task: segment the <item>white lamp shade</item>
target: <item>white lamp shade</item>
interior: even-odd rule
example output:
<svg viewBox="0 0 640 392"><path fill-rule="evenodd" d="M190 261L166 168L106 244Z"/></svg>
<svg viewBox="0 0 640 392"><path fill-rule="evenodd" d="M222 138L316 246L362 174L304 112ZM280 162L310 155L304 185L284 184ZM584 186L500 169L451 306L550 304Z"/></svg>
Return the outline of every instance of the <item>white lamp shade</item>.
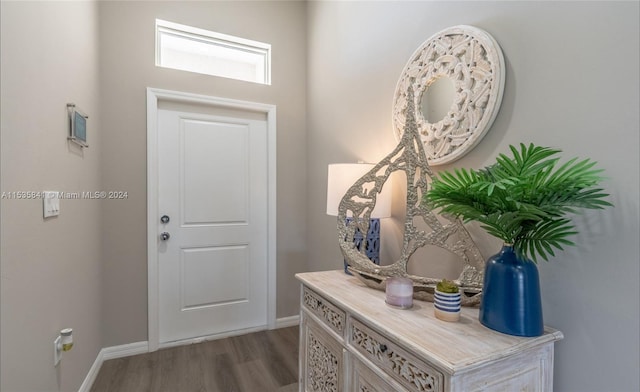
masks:
<svg viewBox="0 0 640 392"><path fill-rule="evenodd" d="M340 164L329 164L328 169L327 204L327 215L338 216L338 207L347 190L359 179L369 171L374 168L375 164L361 163L345 163ZM381 193L377 195L375 207L371 214L371 218L385 218L391 216L391 186L390 181L387 181ZM348 216L351 216L351 212L348 212Z"/></svg>

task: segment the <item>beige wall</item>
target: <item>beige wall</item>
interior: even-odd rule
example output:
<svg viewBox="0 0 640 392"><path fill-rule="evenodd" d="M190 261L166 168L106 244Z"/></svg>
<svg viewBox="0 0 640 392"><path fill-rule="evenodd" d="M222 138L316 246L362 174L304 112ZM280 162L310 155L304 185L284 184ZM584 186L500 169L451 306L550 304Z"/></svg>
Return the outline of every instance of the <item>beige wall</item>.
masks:
<svg viewBox="0 0 640 392"><path fill-rule="evenodd" d="M1 18L1 192L50 190L55 191L76 192L100 190L100 154L101 136L98 88L98 16L96 3L83 2L47 3L16 3L3 1L0 6ZM1 327L0 390L8 392L23 391L77 391L102 346L101 313L101 203L96 200L61 200L59 217L42 219L42 200L5 199L1 200ZM69 101L75 103L89 115L88 126L89 148L82 150L67 142L68 122L66 105ZM72 351L65 353L59 367L53 367L53 340L64 327L74 327L75 345Z"/></svg>
<svg viewBox="0 0 640 392"><path fill-rule="evenodd" d="M577 246L559 254L551 262L539 264L545 322L563 331L567 337L557 345L555 373L557 391L638 391L639 311L639 144L639 2L472 2L310 2L308 12L308 195L308 249L310 270L337 269L342 263L335 239L335 219L325 215L326 169L330 162L378 161L395 147L391 121L392 100L397 80L410 55L422 42L443 28L463 23L488 30L502 46L506 62L506 86L502 107L493 126L481 143L466 156L448 167L481 167L491 162L498 152L508 152L507 145L528 142L562 148L568 156L591 157L600 163L609 178L605 183L616 208L588 213L575 219L581 235L574 237ZM383 221L383 256L394 256L402 211L396 211L396 220ZM500 245L484 238L480 244L490 256ZM410 263L426 264L430 253ZM604 291L604 287L623 287L621 292Z"/></svg>
<svg viewBox="0 0 640 392"><path fill-rule="evenodd" d="M129 200L104 203L104 256L103 293L104 345L109 346L147 340L146 162L146 86L277 105L277 286L277 318L297 314L298 287L292 274L306 270L305 252L306 202L305 112L306 62L305 3L298 2L100 2L101 29L100 33L102 121L104 137L101 148L103 153L102 175L106 189L128 191ZM157 18L272 44L272 85L268 86L155 67L154 62L154 26Z"/></svg>

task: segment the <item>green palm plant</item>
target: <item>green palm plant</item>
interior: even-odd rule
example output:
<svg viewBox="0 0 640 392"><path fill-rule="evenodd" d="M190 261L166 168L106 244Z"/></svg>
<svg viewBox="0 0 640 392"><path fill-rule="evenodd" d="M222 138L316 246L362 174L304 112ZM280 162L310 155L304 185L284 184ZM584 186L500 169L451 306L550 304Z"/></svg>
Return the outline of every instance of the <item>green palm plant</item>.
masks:
<svg viewBox="0 0 640 392"><path fill-rule="evenodd" d="M603 199L609 195L598 187L603 170L594 168L596 162L585 159L574 158L559 166L559 150L540 146L520 144L520 149L509 145L513 157L500 153L495 164L479 170L455 169L453 173L444 171L434 178L430 189L424 196L423 202L431 208L440 208L442 212L461 218L465 221L478 221L488 233L512 245L519 257L537 262L538 255L547 261L549 256L555 256L554 249L562 250L564 245L576 245L568 237L577 234L575 227L566 214L578 213L580 209L602 209L613 204Z"/></svg>

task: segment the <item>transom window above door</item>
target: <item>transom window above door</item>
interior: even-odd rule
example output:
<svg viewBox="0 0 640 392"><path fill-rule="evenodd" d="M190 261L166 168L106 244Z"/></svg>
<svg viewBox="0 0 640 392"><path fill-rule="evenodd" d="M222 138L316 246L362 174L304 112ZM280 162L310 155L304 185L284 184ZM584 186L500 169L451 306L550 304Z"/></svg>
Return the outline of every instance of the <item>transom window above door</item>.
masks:
<svg viewBox="0 0 640 392"><path fill-rule="evenodd" d="M156 19L156 66L222 77L270 85L270 67L271 45L264 43L206 30L194 27Z"/></svg>

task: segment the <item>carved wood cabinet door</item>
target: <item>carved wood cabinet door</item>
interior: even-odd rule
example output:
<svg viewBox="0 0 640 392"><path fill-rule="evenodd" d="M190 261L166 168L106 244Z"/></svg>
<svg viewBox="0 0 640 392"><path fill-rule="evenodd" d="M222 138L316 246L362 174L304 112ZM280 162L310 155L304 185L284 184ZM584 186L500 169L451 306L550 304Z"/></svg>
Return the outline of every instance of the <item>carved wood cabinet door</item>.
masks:
<svg viewBox="0 0 640 392"><path fill-rule="evenodd" d="M345 380L344 377L344 364L345 350L337 341L312 320L307 317L303 317L301 328L301 339L303 340L301 358L301 363L303 378L301 381L302 385L301 391L308 392L343 392Z"/></svg>
<svg viewBox="0 0 640 392"><path fill-rule="evenodd" d="M387 392L391 391L398 392L406 392L406 390L395 383L392 380L384 379L379 375L375 373L361 361L357 359L354 355L350 355L351 365L351 375L350 380L351 384L348 390L352 392Z"/></svg>

